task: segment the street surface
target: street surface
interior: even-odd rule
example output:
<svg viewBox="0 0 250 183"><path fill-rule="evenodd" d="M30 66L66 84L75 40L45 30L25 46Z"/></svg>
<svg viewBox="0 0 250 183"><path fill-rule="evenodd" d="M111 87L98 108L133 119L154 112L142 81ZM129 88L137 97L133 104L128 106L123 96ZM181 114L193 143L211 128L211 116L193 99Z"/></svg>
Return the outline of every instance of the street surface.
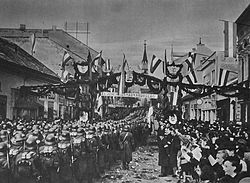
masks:
<svg viewBox="0 0 250 183"><path fill-rule="evenodd" d="M176 183L178 179L171 177L157 177L160 173L160 166L158 166L158 151L156 146L148 146L144 147L140 147L134 152L133 153L133 160L130 164L130 168L129 170L125 170L121 169L121 163L119 162L112 167L110 171L107 171L105 175L103 175L103 178L94 182L101 183L153 183L162 183L171 182Z"/></svg>

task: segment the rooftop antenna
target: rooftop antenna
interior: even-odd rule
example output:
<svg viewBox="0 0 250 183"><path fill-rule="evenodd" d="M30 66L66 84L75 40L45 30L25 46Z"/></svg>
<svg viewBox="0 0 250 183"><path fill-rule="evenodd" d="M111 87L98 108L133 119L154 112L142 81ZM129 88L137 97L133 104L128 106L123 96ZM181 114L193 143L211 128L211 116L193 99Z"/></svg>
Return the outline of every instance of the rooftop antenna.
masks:
<svg viewBox="0 0 250 183"><path fill-rule="evenodd" d="M64 27L65 31L69 33L75 33L75 38L78 39L78 35L81 34L86 34L86 45L88 46L90 30L89 32L89 22L77 22L79 21L73 22L67 22L66 20Z"/></svg>

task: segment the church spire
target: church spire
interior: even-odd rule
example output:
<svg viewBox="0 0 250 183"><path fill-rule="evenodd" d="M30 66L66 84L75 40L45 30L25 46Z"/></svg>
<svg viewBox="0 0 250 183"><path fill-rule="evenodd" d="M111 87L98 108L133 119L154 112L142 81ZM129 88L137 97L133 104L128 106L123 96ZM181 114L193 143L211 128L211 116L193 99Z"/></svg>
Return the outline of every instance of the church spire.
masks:
<svg viewBox="0 0 250 183"><path fill-rule="evenodd" d="M148 62L146 50L146 40L144 40L144 52L142 62L142 69L144 72L145 73L149 72L148 71Z"/></svg>

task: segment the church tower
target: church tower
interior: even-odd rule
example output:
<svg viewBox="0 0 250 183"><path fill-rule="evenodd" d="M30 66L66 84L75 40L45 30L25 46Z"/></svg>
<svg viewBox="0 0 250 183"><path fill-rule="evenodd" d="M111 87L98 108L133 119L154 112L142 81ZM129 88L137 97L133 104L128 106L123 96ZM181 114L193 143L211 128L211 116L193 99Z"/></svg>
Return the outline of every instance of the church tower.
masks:
<svg viewBox="0 0 250 183"><path fill-rule="evenodd" d="M144 50L142 62L142 67L143 73L147 74L148 72L148 63L146 49L146 40L144 40Z"/></svg>

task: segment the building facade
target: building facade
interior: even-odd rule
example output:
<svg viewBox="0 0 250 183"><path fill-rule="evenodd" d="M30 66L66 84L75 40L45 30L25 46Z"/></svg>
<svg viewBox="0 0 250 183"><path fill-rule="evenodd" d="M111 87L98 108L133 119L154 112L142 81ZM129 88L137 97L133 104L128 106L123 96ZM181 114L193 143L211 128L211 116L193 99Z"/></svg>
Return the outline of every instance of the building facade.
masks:
<svg viewBox="0 0 250 183"><path fill-rule="evenodd" d="M64 31L60 29L56 29L54 25L52 29L26 29L26 25L20 25L20 28L0 28L0 37L4 38L15 44L24 50L38 60L48 68L54 72L58 79L61 75L61 70L63 58L66 52L69 54L71 58L65 68L70 74L74 75L73 62L80 62L87 61L88 52L90 52L93 59L98 53L98 52L87 46ZM54 93L50 93L46 96L40 96L39 99L40 103L43 107L44 112L43 117L48 118L62 117L63 118L75 118L77 106L74 105L74 100L66 99L62 96L52 94ZM5 97L0 97L0 105L4 105L5 101ZM35 83L29 85L37 85ZM59 83L60 79L56 81Z"/></svg>
<svg viewBox="0 0 250 183"><path fill-rule="evenodd" d="M188 95L184 95L182 99L183 102L182 107L184 113L183 117L189 120L193 119L205 121L212 123L216 120L223 121L232 121L236 119L235 115L236 111L235 102L236 98L230 98L219 95L215 93L214 94L207 96L199 98ZM195 50L196 56L194 65L194 69L197 80L197 84L202 84L210 86L218 85L219 73L219 69L225 69L229 71L229 74L227 84L230 84L237 81L237 71L238 73L237 63L234 58L226 57L225 56L223 51L213 51L200 42ZM186 75L185 70L183 75Z"/></svg>
<svg viewBox="0 0 250 183"><path fill-rule="evenodd" d="M1 84L0 93L0 118L2 119L6 118L11 119L18 117L23 117L33 119L35 119L44 115L44 106L40 100L36 96L23 94L19 91L21 86L28 86L46 84L51 84L58 83L60 80L56 74L36 59L29 54L24 50L15 44L5 39L0 38L0 86ZM56 104L53 109L58 107Z"/></svg>
<svg viewBox="0 0 250 183"><path fill-rule="evenodd" d="M250 78L250 25L250 18L249 20L250 12L250 5L249 5L238 18L236 21L237 27L238 47L238 59L239 61L238 68L239 66L238 84L244 87L245 87L249 88ZM236 110L237 110L236 116L239 121L244 122L250 122L250 98L243 95L238 98L236 102L237 102Z"/></svg>

